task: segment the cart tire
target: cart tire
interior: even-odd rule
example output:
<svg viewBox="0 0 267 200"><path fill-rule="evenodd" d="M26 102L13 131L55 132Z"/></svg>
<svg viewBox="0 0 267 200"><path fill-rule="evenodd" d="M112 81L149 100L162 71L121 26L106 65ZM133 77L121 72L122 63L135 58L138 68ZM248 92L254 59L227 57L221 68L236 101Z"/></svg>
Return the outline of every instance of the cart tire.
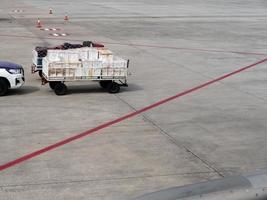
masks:
<svg viewBox="0 0 267 200"><path fill-rule="evenodd" d="M7 93L8 89L8 84L6 80L2 79L0 79L0 96L3 96Z"/></svg>
<svg viewBox="0 0 267 200"><path fill-rule="evenodd" d="M43 77L42 72L42 70L39 70L38 73L40 78L42 78Z"/></svg>
<svg viewBox="0 0 267 200"><path fill-rule="evenodd" d="M114 93L112 94L117 93L120 91L120 85L118 83L114 82L111 82L109 83L107 88L109 93Z"/></svg>
<svg viewBox="0 0 267 200"><path fill-rule="evenodd" d="M109 84L113 81L100 81L99 83L102 88L107 89Z"/></svg>
<svg viewBox="0 0 267 200"><path fill-rule="evenodd" d="M49 85L52 90L54 90L56 85L60 83L61 82L49 82Z"/></svg>
<svg viewBox="0 0 267 200"><path fill-rule="evenodd" d="M63 83L57 83L55 86L54 90L55 94L59 96L64 95L67 93L67 88L65 84Z"/></svg>

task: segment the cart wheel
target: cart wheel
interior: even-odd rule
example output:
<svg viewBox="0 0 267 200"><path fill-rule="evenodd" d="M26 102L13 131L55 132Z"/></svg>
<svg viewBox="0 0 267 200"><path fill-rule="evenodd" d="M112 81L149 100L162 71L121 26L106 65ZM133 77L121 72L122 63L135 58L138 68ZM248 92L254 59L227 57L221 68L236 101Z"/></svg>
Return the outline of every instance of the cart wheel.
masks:
<svg viewBox="0 0 267 200"><path fill-rule="evenodd" d="M109 84L113 81L100 81L99 83L102 88L107 89Z"/></svg>
<svg viewBox="0 0 267 200"><path fill-rule="evenodd" d="M0 79L0 96L3 96L7 93L8 89L8 85L6 81L2 79Z"/></svg>
<svg viewBox="0 0 267 200"><path fill-rule="evenodd" d="M109 83L107 88L109 93L118 93L120 90L120 85L118 83L114 82L111 82Z"/></svg>
<svg viewBox="0 0 267 200"><path fill-rule="evenodd" d="M60 83L61 82L49 82L49 85L52 90L54 90L56 85Z"/></svg>
<svg viewBox="0 0 267 200"><path fill-rule="evenodd" d="M40 78L42 78L43 77L42 72L42 70L39 70L38 73Z"/></svg>
<svg viewBox="0 0 267 200"><path fill-rule="evenodd" d="M54 90L55 94L60 96L61 95L65 95L67 92L67 88L65 84L63 83L57 83L55 86Z"/></svg>

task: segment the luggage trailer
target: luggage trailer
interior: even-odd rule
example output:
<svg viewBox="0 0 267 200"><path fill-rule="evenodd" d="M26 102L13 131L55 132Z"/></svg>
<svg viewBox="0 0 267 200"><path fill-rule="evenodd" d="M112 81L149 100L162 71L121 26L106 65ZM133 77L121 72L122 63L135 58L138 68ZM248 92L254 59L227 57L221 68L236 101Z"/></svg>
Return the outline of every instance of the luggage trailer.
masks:
<svg viewBox="0 0 267 200"><path fill-rule="evenodd" d="M67 86L64 84L67 82L82 82L95 81L99 82L100 86L105 89L110 93L116 93L120 92L120 87L128 87L127 80L128 71L129 65L129 60L127 60L127 66L124 68L109 67L103 68L89 68L89 71L96 70L98 71L98 75L76 76L75 73L77 66L81 63L71 63L72 67L64 67L65 63L60 63L62 64L57 63L56 67L52 67L50 64L46 65L47 64L43 65L42 76L42 85L49 84L50 88L54 91L56 95L63 95L67 94ZM46 59L43 60L46 61Z"/></svg>

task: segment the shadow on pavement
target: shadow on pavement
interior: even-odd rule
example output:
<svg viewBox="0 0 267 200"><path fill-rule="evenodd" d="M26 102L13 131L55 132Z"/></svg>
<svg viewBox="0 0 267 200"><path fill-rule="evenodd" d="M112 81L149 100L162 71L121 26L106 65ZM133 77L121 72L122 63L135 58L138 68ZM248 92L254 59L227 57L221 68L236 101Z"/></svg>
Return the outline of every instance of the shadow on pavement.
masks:
<svg viewBox="0 0 267 200"><path fill-rule="evenodd" d="M68 89L68 94L88 93L108 93L107 90L106 90L102 88L97 84L98 85L92 84L94 85L91 84L87 85L67 85ZM125 93L129 92L133 92L136 91L143 90L143 88L135 84L129 84L129 86L127 87L121 87L121 91L119 91Z"/></svg>
<svg viewBox="0 0 267 200"><path fill-rule="evenodd" d="M25 95L33 93L40 90L40 88L35 86L24 86L18 89L15 89L9 90L6 96L19 95Z"/></svg>

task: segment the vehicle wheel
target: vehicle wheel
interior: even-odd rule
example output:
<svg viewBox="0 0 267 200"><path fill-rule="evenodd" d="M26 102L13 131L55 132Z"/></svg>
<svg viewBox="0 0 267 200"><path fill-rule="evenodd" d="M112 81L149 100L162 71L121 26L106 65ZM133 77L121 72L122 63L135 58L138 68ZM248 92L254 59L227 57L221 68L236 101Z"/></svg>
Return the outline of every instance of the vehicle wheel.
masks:
<svg viewBox="0 0 267 200"><path fill-rule="evenodd" d="M39 77L42 78L43 77L42 72L42 70L40 70L39 72L38 70Z"/></svg>
<svg viewBox="0 0 267 200"><path fill-rule="evenodd" d="M54 90L56 85L61 82L49 82L49 85L52 90Z"/></svg>
<svg viewBox="0 0 267 200"><path fill-rule="evenodd" d="M107 88L109 93L118 93L120 90L120 85L118 83L114 82L111 82L109 83Z"/></svg>
<svg viewBox="0 0 267 200"><path fill-rule="evenodd" d="M7 93L8 89L8 85L6 81L2 79L0 79L0 96L3 96Z"/></svg>
<svg viewBox="0 0 267 200"><path fill-rule="evenodd" d="M63 83L57 83L55 86L54 90L55 94L60 96L61 95L65 95L67 92L67 88L65 84Z"/></svg>
<svg viewBox="0 0 267 200"><path fill-rule="evenodd" d="M99 83L102 88L107 89L109 84L113 81L100 81Z"/></svg>

